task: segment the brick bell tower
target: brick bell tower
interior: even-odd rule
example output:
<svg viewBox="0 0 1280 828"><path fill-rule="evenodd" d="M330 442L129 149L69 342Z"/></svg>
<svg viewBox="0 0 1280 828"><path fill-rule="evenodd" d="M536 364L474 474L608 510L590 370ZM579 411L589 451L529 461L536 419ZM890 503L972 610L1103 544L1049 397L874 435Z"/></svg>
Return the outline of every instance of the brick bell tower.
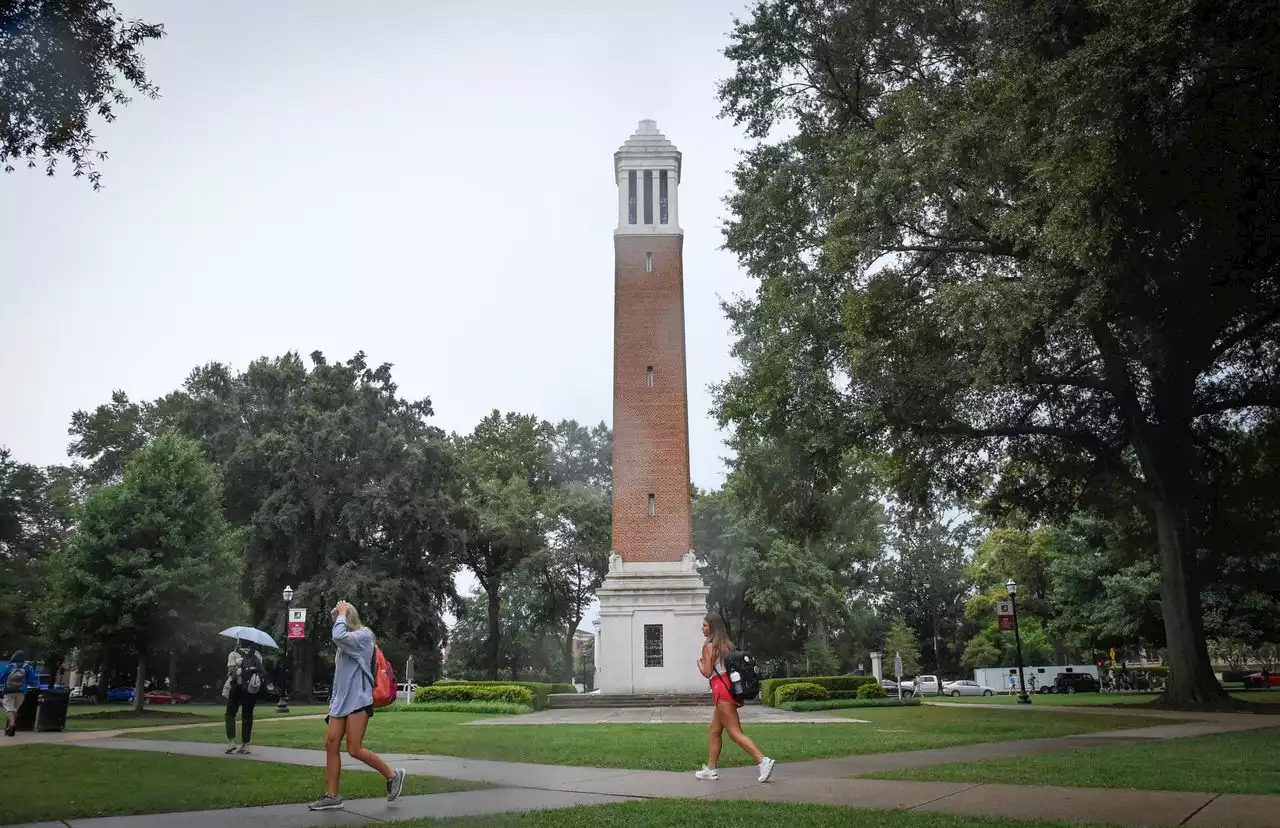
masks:
<svg viewBox="0 0 1280 828"><path fill-rule="evenodd" d="M678 190L682 172L681 153L658 130L656 122L646 119L613 156L618 192L618 223L615 232L615 301L613 453L613 544L608 575L598 594L601 606L597 647L597 687L609 694L707 692L708 684L694 666L702 645L701 622L706 610L707 590L695 568L692 540L682 258L683 234L678 222Z"/></svg>

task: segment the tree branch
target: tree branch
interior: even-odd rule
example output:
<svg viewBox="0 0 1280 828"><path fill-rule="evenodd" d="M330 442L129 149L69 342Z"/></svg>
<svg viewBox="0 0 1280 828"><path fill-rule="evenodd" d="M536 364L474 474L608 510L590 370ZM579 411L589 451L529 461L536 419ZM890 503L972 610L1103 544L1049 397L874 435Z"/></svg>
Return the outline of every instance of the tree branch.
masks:
<svg viewBox="0 0 1280 828"><path fill-rule="evenodd" d="M1236 331L1223 337L1210 351L1205 367L1211 367L1227 352L1237 345L1260 332L1268 326L1280 319L1280 305L1276 305L1268 312L1243 325Z"/></svg>
<svg viewBox="0 0 1280 828"><path fill-rule="evenodd" d="M1207 402L1197 406L1193 409L1192 416L1200 416L1223 413L1239 409L1255 407L1280 408L1280 392L1272 391L1256 391L1246 392L1231 398Z"/></svg>

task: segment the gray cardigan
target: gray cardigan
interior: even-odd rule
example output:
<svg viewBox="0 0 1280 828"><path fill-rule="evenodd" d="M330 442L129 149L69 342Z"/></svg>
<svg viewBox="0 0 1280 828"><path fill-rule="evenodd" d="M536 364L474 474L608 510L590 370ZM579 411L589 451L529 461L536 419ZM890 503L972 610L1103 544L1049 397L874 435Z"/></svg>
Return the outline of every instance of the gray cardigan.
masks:
<svg viewBox="0 0 1280 828"><path fill-rule="evenodd" d="M329 716L343 717L373 704L373 680L369 666L374 653L375 643L373 633L366 628L352 631L347 628L347 620L345 614L336 617L332 630L332 637L337 649L335 657L335 671L329 701Z"/></svg>

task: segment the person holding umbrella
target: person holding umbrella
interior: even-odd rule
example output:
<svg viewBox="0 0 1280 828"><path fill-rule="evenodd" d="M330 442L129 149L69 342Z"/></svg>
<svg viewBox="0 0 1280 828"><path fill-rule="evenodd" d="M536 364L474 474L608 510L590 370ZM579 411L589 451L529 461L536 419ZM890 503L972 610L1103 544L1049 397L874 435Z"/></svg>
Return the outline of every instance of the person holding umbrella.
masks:
<svg viewBox="0 0 1280 828"><path fill-rule="evenodd" d="M248 746L252 737L254 706L266 683L265 663L254 644L276 647L274 640L267 634L254 628L240 626L222 631L223 636L235 639L235 645L227 658L227 678L224 684L223 694L227 701L225 716L226 735L229 743L226 754L246 755L250 753ZM241 742L236 742L236 713L241 710Z"/></svg>

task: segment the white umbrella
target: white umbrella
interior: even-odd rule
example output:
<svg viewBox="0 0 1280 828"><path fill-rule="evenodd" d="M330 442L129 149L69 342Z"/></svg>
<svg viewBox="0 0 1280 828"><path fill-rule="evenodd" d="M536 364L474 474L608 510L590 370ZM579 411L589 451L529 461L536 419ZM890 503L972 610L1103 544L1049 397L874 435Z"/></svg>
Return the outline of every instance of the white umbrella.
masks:
<svg viewBox="0 0 1280 828"><path fill-rule="evenodd" d="M220 636L252 642L267 647L280 648L270 635L258 629L247 626L234 626L221 631Z"/></svg>

